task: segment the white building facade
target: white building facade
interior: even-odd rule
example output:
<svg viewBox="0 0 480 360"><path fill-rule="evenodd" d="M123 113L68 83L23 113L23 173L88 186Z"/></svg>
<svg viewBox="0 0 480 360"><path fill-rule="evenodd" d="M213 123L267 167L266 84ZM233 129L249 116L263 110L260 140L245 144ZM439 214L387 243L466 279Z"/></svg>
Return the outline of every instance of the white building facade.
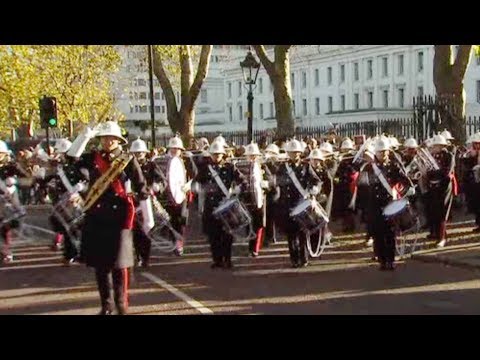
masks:
<svg viewBox="0 0 480 360"><path fill-rule="evenodd" d="M412 116L413 98L420 95L436 95L433 80L434 45L305 45L293 47L290 56L290 71L296 126L315 126L336 123L365 121L393 118L403 118ZM247 127L247 93L239 63L246 55L246 47L214 46L209 73L196 106L196 131L245 131ZM131 75L133 89L120 95L119 105L128 120L150 120L148 80L148 67L129 64L131 70L141 70L142 76ZM262 67L259 73L254 94L253 123L254 129L276 128L273 89L267 73ZM480 116L480 59L473 53L465 76L466 116ZM166 124L166 106L158 83L155 79L155 118ZM134 60L135 55L126 53L126 59ZM160 132L171 132L166 125Z"/></svg>

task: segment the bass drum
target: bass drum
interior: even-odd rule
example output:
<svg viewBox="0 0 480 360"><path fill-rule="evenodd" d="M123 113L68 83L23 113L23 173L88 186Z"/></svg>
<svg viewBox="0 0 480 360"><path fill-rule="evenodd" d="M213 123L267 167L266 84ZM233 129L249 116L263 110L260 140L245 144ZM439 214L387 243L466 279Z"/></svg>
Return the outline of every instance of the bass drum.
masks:
<svg viewBox="0 0 480 360"><path fill-rule="evenodd" d="M249 193L251 201L246 205L253 205L257 207L257 209L262 209L264 202L264 196L262 186L261 186L263 177L262 174L262 170L260 164L256 161L239 161L235 163L236 168L248 179L247 192Z"/></svg>
<svg viewBox="0 0 480 360"><path fill-rule="evenodd" d="M186 198L186 194L183 190L186 183L186 170L182 159L178 157L165 156L163 157L159 157L154 160L161 170L164 183L168 197L171 201L178 205L182 204Z"/></svg>

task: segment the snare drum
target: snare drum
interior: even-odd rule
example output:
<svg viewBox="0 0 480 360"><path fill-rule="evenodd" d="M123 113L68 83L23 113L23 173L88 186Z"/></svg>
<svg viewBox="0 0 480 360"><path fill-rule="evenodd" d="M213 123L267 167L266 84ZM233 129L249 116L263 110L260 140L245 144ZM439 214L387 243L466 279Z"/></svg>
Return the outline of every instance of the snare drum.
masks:
<svg viewBox="0 0 480 360"><path fill-rule="evenodd" d="M264 200L264 196L262 186L261 186L263 177L262 176L262 170L260 164L256 161L238 161L235 165L238 170L248 179L249 179L246 191L248 192L250 201L247 202L247 205L252 205L259 209L263 207Z"/></svg>
<svg viewBox="0 0 480 360"><path fill-rule="evenodd" d="M73 239L78 240L80 234L84 216L82 206L78 203L73 203L70 200L71 194L67 193L54 205L51 216L56 219Z"/></svg>
<svg viewBox="0 0 480 360"><path fill-rule="evenodd" d="M237 198L232 198L234 199L229 199L216 208L212 213L213 216L222 222L224 226L226 231L232 235L240 235L242 230L251 225L251 217L249 213L242 204Z"/></svg>
<svg viewBox="0 0 480 360"><path fill-rule="evenodd" d="M303 199L290 213L290 217L300 226L302 230L306 232L311 233L315 232L322 228L328 224L329 220L328 216L326 212L322 207L316 200L308 199Z"/></svg>
<svg viewBox="0 0 480 360"><path fill-rule="evenodd" d="M164 176L164 181L166 189L169 199L173 201L178 205L182 204L186 200L186 195L183 189L186 183L186 170L182 159L178 157L173 157L168 155L154 159L155 163L158 165Z"/></svg>
<svg viewBox="0 0 480 360"><path fill-rule="evenodd" d="M417 225L418 220L414 212L409 203L408 199L402 198L403 199L393 201L384 208L383 213L386 221L394 226L398 231L405 232L411 229Z"/></svg>

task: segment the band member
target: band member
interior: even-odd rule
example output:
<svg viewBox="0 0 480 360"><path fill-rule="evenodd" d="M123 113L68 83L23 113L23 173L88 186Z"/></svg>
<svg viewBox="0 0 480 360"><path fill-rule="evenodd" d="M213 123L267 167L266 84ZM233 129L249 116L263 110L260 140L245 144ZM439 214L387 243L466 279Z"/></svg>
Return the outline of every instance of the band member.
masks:
<svg viewBox="0 0 480 360"><path fill-rule="evenodd" d="M380 270L394 270L395 250L395 233L391 224L389 224L383 215L383 210L390 202L403 196L409 196L414 194L414 189L410 181L397 162L391 161L389 155L390 148L388 139L382 136L375 144L375 159L365 167L365 171L367 171L370 184L368 194L368 208L367 212L374 242L374 251L380 264Z"/></svg>
<svg viewBox="0 0 480 360"><path fill-rule="evenodd" d="M168 194L166 190L160 193L159 201L163 204L171 219L171 224L173 228L181 237L180 239L175 238L172 233L172 242L175 242L176 248L174 254L178 256L182 256L184 251L184 244L185 228L187 217L187 199L186 197L182 203L178 204ZM169 140L167 157L176 157L181 159L183 165L182 152L185 150L182 139L177 135ZM186 169L182 176L186 178ZM169 185L170 184L165 184L165 190ZM188 189L181 189L186 193Z"/></svg>
<svg viewBox="0 0 480 360"><path fill-rule="evenodd" d="M310 165L321 182L320 191L316 198L320 205L325 209L326 215L330 218L333 196L333 182L334 174L330 173L324 164L325 159L322 152L318 149L313 149L309 155ZM317 232L310 235L310 241L312 245L312 249L316 249L319 245L319 240L323 243L328 243L332 236L327 224Z"/></svg>
<svg viewBox="0 0 480 360"><path fill-rule="evenodd" d="M446 243L446 223L449 216L454 195L457 193L456 184L454 177L454 169L455 165L454 156L451 152L447 150L448 143L442 135L434 135L432 143L431 155L438 169L434 166L427 172L428 190L426 197L426 204L428 204L426 211L430 218L430 233L428 238L437 240L437 247L444 247Z"/></svg>
<svg viewBox="0 0 480 360"><path fill-rule="evenodd" d="M343 155L340 160L335 176L334 185L333 210L333 216L336 218L343 218L343 230L346 232L351 232L355 230L355 223L354 210L349 206L352 200L356 180L358 176L358 172L353 165L353 159L354 143L348 138L342 142L340 150Z"/></svg>
<svg viewBox="0 0 480 360"><path fill-rule="evenodd" d="M142 212L146 224L152 224L152 210L148 208L147 200L149 195L147 191L145 178L135 157L123 152L121 146L127 144L117 123L112 121L108 121L99 125L93 130L88 128L76 138L67 155L77 158L76 167L90 183L90 190L83 204L85 215L82 232L81 253L86 265L95 269L96 278L101 304L100 315L111 315L113 306L111 292L113 282L114 301L119 315L123 315L128 313L128 304L129 268L134 266L132 231L135 219L135 208L132 189L143 203ZM89 140L94 137L100 138L101 149L93 151L82 155Z"/></svg>
<svg viewBox="0 0 480 360"><path fill-rule="evenodd" d="M288 143L286 149L289 157L289 161L281 164L277 173L277 192L279 193L278 206L278 213L277 224L282 227L287 236L291 265L295 268L308 266L308 255L305 231L290 216L291 211L303 200L310 196L314 196L318 195L319 191L320 180L308 164L303 164L301 157L303 150L301 143L297 140L293 140Z"/></svg>
<svg viewBox="0 0 480 360"><path fill-rule="evenodd" d="M475 215L475 222L477 227L472 231L476 232L480 232L480 201L477 200L480 198L480 133L476 133L470 138L471 144L471 149L462 156L461 161L464 167L463 186L468 210Z"/></svg>
<svg viewBox="0 0 480 360"><path fill-rule="evenodd" d="M81 182L82 176L75 167L75 159L64 156L70 148L72 144L68 139L58 139L54 147L55 151L54 157L51 161L52 165L56 170L55 175L47 178L47 181L54 184L49 193L54 208L60 201L63 201L66 194L76 192L83 192L88 188ZM63 247L64 265L67 266L77 261L79 256L79 244L76 239L71 237L68 231L53 214L49 219L53 228L57 233L54 240L53 249L60 250L63 240Z"/></svg>
<svg viewBox="0 0 480 360"><path fill-rule="evenodd" d="M224 157L226 153L224 143L214 141L210 147L211 161L200 168L196 180L200 185L205 195L204 211L202 216L203 230L208 239L210 245L213 262L211 266L212 269L221 268L232 269L232 247L233 237L224 229L221 221L212 215L213 211L229 196L229 192L235 181L238 181L239 175L237 174L233 164L225 161Z"/></svg>
<svg viewBox="0 0 480 360"><path fill-rule="evenodd" d="M272 243L277 243L277 234L275 222L275 213L276 209L275 196L275 186L270 186L266 193L266 221L264 242L264 246L267 247ZM273 184L279 165L278 158L280 154L280 150L276 144L269 144L265 150L265 159L264 168L269 182Z"/></svg>
<svg viewBox="0 0 480 360"><path fill-rule="evenodd" d="M252 229L257 236L249 241L249 255L256 258L259 254L259 250L263 242L263 238L265 229L264 225L265 213L265 206L258 208L257 203L251 198L255 196L250 192L254 190L244 185L240 194L240 199L246 206L252 218ZM246 146L245 155L249 163L256 162L260 165L259 158L262 155L257 144L253 143ZM263 175L264 171L262 168L262 178L260 179L262 188L256 191L262 191L262 197L263 195L263 188L269 186L265 182ZM242 184L248 184L252 180L243 178ZM252 176L255 174L249 174Z"/></svg>
<svg viewBox="0 0 480 360"><path fill-rule="evenodd" d="M147 157L149 151L144 141L139 138L131 143L130 153L134 154L139 164L146 181L147 188L153 197L160 189L159 185L163 181L158 167L154 161L150 161ZM136 221L133 230L133 240L137 265L145 268L149 268L151 248L151 240L145 233L143 229L143 225L140 221ZM138 199L136 199L136 207L140 206Z"/></svg>
<svg viewBox="0 0 480 360"><path fill-rule="evenodd" d="M411 180L416 189L420 187L419 183L421 174L419 170L416 158L417 156L418 142L413 138L408 138L404 143L404 150L401 154L401 160L404 164L407 175ZM418 197L422 195L422 191L418 191L415 195L410 197L410 202L413 208L417 210L417 201Z"/></svg>
<svg viewBox="0 0 480 360"><path fill-rule="evenodd" d="M1 199L4 207L9 206L16 212L20 213L22 210L19 199L18 191L16 187L16 176L23 177L28 177L29 175L20 165L10 159L11 152L4 141L0 140L0 196L4 199ZM0 231L4 241L3 245L1 249L2 262L7 263L13 261L13 255L10 248L12 238L11 229L18 227L18 220L13 220L8 222L0 226ZM3 216L6 216L5 210Z"/></svg>

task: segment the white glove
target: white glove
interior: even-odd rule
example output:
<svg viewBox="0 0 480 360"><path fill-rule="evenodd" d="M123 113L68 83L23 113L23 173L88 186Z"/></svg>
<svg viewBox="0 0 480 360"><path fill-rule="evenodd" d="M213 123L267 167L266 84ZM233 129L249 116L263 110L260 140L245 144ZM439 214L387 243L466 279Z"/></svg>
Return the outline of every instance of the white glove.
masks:
<svg viewBox="0 0 480 360"><path fill-rule="evenodd" d="M17 182L16 178L12 177L8 177L5 181L5 183L7 186L11 186L16 184Z"/></svg>
<svg viewBox="0 0 480 360"><path fill-rule="evenodd" d="M164 191L164 187L162 183L153 183L152 185L152 189L154 193L164 192L162 191Z"/></svg>
<svg viewBox="0 0 480 360"><path fill-rule="evenodd" d="M192 186L192 180L188 181L182 188L182 191L185 193L189 192L189 190L190 192L192 188L191 184Z"/></svg>
<svg viewBox="0 0 480 360"><path fill-rule="evenodd" d="M320 191L320 188L317 186L313 186L310 190L310 194L313 195L318 195Z"/></svg>
<svg viewBox="0 0 480 360"><path fill-rule="evenodd" d="M269 182L265 180L261 181L261 187L264 189L268 189L269 187Z"/></svg>
<svg viewBox="0 0 480 360"><path fill-rule="evenodd" d="M12 186L7 186L7 190L10 195L14 195L13 194L16 190L16 189L15 185L10 185Z"/></svg>
<svg viewBox="0 0 480 360"><path fill-rule="evenodd" d="M85 182L80 182L76 184L73 188L74 191L77 192L84 192L82 191L86 190L87 186L86 186Z"/></svg>
<svg viewBox="0 0 480 360"><path fill-rule="evenodd" d="M94 138L98 133L98 130L96 128L92 129L90 127L86 127L83 133L83 134L86 138L90 139Z"/></svg>
<svg viewBox="0 0 480 360"><path fill-rule="evenodd" d="M410 187L406 194L405 195L406 197L413 196L414 196L416 192L414 187Z"/></svg>
<svg viewBox="0 0 480 360"><path fill-rule="evenodd" d="M238 186L234 188L232 192L234 195L237 195L241 193L241 188L242 187Z"/></svg>

